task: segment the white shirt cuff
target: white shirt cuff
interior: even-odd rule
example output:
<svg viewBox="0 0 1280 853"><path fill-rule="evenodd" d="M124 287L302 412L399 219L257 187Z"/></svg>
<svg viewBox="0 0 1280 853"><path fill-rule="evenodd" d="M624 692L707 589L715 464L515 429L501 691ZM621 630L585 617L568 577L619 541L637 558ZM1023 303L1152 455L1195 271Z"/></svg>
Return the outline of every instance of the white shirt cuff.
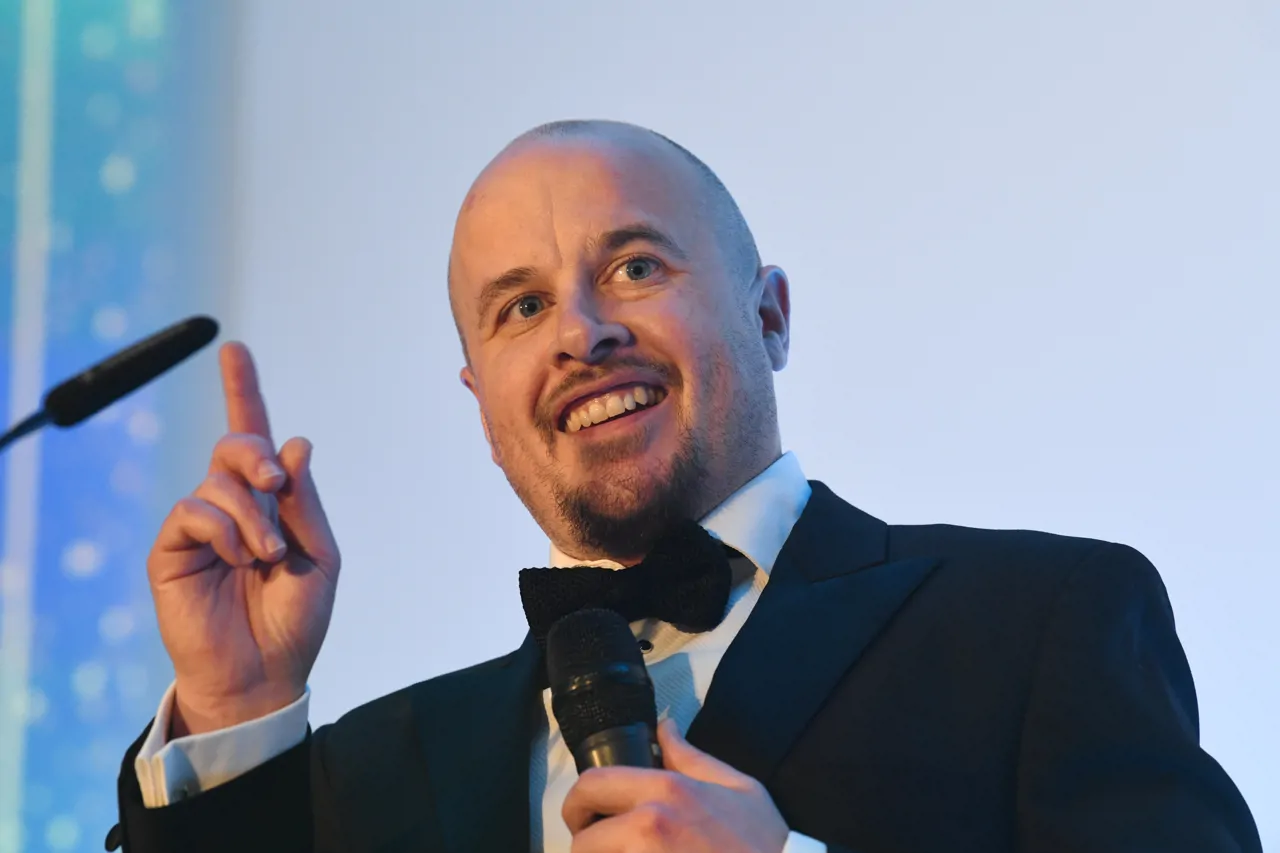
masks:
<svg viewBox="0 0 1280 853"><path fill-rule="evenodd" d="M226 783L272 759L305 740L309 706L309 686L299 699L287 706L260 718L212 732L182 737L166 743L176 687L172 683L162 699L153 724L135 760L135 769L144 804L148 808L162 807Z"/></svg>
<svg viewBox="0 0 1280 853"><path fill-rule="evenodd" d="M781 853L828 853L826 844L794 831L791 831Z"/></svg>

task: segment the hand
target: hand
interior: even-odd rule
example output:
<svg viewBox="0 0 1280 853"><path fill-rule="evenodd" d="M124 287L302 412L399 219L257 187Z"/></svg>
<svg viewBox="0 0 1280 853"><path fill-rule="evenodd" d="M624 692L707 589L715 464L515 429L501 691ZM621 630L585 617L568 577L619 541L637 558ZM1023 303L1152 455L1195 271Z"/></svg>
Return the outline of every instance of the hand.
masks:
<svg viewBox="0 0 1280 853"><path fill-rule="evenodd" d="M658 738L664 754L665 770L620 767L594 768L583 773L567 797L561 812L573 836L572 853L639 853L643 851L680 851L684 853L779 853L787 842L788 828L764 787L758 781L688 744L669 719L660 724Z"/></svg>
<svg viewBox="0 0 1280 853"><path fill-rule="evenodd" d="M162 526L146 563L161 635L176 672L176 690L172 736L209 731L256 719L300 698L329 624L341 559L310 473L311 444L302 438L291 439L276 452L251 355L242 344L226 344L219 352L229 431L216 445L206 478L192 495L179 501Z"/></svg>

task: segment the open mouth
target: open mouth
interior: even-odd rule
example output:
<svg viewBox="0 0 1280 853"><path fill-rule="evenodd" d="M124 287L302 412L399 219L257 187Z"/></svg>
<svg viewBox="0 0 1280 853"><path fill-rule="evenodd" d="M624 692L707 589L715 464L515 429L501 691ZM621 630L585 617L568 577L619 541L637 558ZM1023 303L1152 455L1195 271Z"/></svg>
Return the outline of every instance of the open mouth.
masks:
<svg viewBox="0 0 1280 853"><path fill-rule="evenodd" d="M567 407L561 417L561 429L571 434L608 421L620 419L658 404L668 394L664 388L645 384L637 384L632 386L621 386L593 396L576 400Z"/></svg>

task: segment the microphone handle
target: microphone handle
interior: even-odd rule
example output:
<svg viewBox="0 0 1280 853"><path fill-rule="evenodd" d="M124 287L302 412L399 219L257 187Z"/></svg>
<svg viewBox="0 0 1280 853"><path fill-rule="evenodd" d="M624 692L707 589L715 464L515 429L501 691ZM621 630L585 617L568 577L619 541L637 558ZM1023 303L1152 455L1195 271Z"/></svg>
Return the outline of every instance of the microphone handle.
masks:
<svg viewBox="0 0 1280 853"><path fill-rule="evenodd" d="M654 768L661 768L663 764L662 753L656 737L656 732L646 723L634 723L603 730L584 738L572 751L579 774L592 767L623 766Z"/></svg>
<svg viewBox="0 0 1280 853"><path fill-rule="evenodd" d="M42 409L23 420L0 437L0 451L16 440L50 423L53 418L46 410Z"/></svg>

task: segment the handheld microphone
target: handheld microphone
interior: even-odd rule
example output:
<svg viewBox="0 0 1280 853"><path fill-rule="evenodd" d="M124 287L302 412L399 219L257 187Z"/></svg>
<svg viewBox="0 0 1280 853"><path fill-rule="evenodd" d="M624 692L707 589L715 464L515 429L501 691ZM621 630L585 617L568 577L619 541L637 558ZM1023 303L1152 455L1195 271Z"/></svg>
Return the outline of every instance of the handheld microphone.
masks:
<svg viewBox="0 0 1280 853"><path fill-rule="evenodd" d="M553 712L580 774L589 768L615 765L662 768L662 754L656 738L657 726L654 689L635 639L626 620L613 610L583 609L560 618L547 632L546 653Z"/></svg>
<svg viewBox="0 0 1280 853"><path fill-rule="evenodd" d="M48 424L64 428L77 424L172 368L211 342L218 332L218 324L211 317L194 316L159 331L63 382L46 393L41 410L26 418L0 437L0 449L19 438Z"/></svg>

